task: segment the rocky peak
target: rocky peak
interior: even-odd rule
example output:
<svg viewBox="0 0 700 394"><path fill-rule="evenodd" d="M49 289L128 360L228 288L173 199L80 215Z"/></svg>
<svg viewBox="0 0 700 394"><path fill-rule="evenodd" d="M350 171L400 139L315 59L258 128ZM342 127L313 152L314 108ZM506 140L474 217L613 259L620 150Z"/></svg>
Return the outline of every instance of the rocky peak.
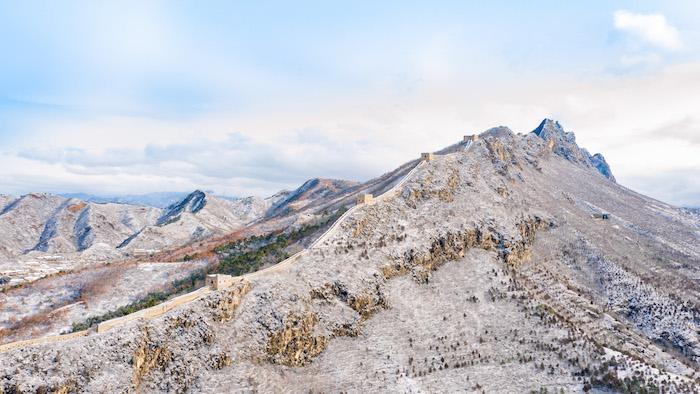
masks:
<svg viewBox="0 0 700 394"><path fill-rule="evenodd" d="M615 183L615 179L608 164L600 153L591 156L589 152L585 149L581 148L577 145L574 133L565 131L559 122L551 119L545 118L540 124L532 133L546 141L547 141L552 151L570 161L596 169L601 174Z"/></svg>
<svg viewBox="0 0 700 394"><path fill-rule="evenodd" d="M155 224L161 226L178 220L183 212L196 213L202 209L207 204L207 195L203 192L198 189L191 193L182 200L167 207L161 216Z"/></svg>
<svg viewBox="0 0 700 394"><path fill-rule="evenodd" d="M559 122L551 119L545 118L535 130L532 132L544 140L553 140L570 145L576 145L576 141L574 133L565 131Z"/></svg>
<svg viewBox="0 0 700 394"><path fill-rule="evenodd" d="M540 137L544 139L552 138L556 136L566 134L563 128L558 121L553 120L548 118L545 118L533 132Z"/></svg>

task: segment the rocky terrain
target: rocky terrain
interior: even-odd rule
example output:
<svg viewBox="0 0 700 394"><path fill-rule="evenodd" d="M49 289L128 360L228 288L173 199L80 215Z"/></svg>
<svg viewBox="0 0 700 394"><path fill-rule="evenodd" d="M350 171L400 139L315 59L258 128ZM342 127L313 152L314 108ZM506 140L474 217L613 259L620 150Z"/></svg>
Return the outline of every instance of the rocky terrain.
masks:
<svg viewBox="0 0 700 394"><path fill-rule="evenodd" d="M471 145L455 144L419 167L401 187L398 196L364 205L350 214L330 237L284 269L242 279L227 289L217 291L152 320L137 321L107 333L0 353L0 392L482 392L700 392L700 286L700 221L696 215L638 194L615 183L612 172L601 155L590 155L556 122L546 120L532 132L521 136L502 126L486 131ZM417 164L416 160L363 185L351 186L345 192L332 190L325 199L307 204L297 214L255 223L256 232L297 221L304 216L348 205L355 193L370 190L380 195ZM157 217L165 223L192 227L206 196L197 195Z"/></svg>
<svg viewBox="0 0 700 394"><path fill-rule="evenodd" d="M315 178L306 182L297 189L283 197L273 205L270 214L271 216L278 215L282 215L294 211L298 211L317 201L326 201L344 194L350 189L361 184L357 182L339 180Z"/></svg>
<svg viewBox="0 0 700 394"><path fill-rule="evenodd" d="M30 259L49 256L49 259L61 259L57 254L67 255L80 253L88 256L116 246L124 239L142 227L154 221L159 216L159 210L153 208L114 204L95 204L48 194L29 194L9 201L0 212L0 228L3 235L0 239L0 255L3 260L12 260L22 256Z"/></svg>

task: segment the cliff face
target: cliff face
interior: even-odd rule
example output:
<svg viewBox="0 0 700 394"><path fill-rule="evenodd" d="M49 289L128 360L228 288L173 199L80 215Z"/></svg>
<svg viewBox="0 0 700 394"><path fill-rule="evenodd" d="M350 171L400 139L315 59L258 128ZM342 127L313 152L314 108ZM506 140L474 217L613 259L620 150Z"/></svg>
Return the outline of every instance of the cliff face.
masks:
<svg viewBox="0 0 700 394"><path fill-rule="evenodd" d="M542 388L579 393L590 389L638 391L640 387L692 392L697 386L693 373L700 365L698 342L698 273L700 224L695 216L628 190L601 176L571 137L545 126L541 131L520 137L505 129L491 129L468 149L458 146L418 168L396 197L361 207L340 224L341 229L285 270L255 277L152 320L133 323L120 329L71 341L0 354L0 383L6 392L69 388L77 391L210 392L251 391L273 392L344 391L445 391L528 392ZM592 218L599 211L611 214L608 220Z"/></svg>

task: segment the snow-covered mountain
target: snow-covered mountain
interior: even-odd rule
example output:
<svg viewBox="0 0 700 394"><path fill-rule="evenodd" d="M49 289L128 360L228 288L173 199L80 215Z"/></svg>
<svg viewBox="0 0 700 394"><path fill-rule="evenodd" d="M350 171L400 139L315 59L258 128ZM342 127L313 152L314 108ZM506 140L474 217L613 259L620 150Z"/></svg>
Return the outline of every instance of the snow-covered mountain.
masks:
<svg viewBox="0 0 700 394"><path fill-rule="evenodd" d="M156 220L160 211L155 208L118 204L95 204L76 199L47 194L28 194L17 198L5 199L4 204L0 211L0 257L7 259L23 256L37 256L49 254L71 254L89 252L91 248L106 245L116 247L121 241L142 227Z"/></svg>
<svg viewBox="0 0 700 394"><path fill-rule="evenodd" d="M546 121L533 132L521 136L502 126L485 131L474 143L456 143L425 163L415 160L376 179L313 201L289 217L297 217L348 205L361 191L379 194L397 184L397 193L351 210L322 241L282 268L238 279L230 287L213 291L160 317L128 323L107 333L88 332L86 337L0 353L0 384L5 392L50 390L88 392L514 392L698 392L697 372L700 367L700 242L700 219L689 212L641 195L614 182L609 168L577 146L574 137L554 122ZM197 194L158 217L168 226L196 227L201 213L219 214L220 206L205 194ZM312 187L308 186L285 197L299 202ZM283 217L272 215L253 224L284 222Z"/></svg>
<svg viewBox="0 0 700 394"><path fill-rule="evenodd" d="M142 249L162 249L208 238L212 236L227 234L243 227L248 223L264 216L272 205L274 200L255 197L234 200L222 199L201 191L196 190L177 203L171 205L164 209L154 223L144 227L118 245L119 249L127 252Z"/></svg>

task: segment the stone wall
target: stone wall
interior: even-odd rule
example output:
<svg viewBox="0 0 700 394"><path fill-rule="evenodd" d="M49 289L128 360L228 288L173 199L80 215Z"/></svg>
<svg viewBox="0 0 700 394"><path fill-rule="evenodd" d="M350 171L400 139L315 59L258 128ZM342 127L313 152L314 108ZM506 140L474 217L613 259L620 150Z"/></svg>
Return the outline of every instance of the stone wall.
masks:
<svg viewBox="0 0 700 394"><path fill-rule="evenodd" d="M0 346L0 352L3 352L20 348L27 346L38 344L46 344L59 342L85 336L89 333L89 330L81 331L63 335L57 335L38 338L8 343Z"/></svg>
<svg viewBox="0 0 700 394"><path fill-rule="evenodd" d="M103 333L115 327L120 326L132 321L140 319L146 319L160 316L168 312L178 306L195 300L203 296L212 290L207 287L203 287L195 291L176 297L161 304L118 318L117 318L100 323L97 327L97 333Z"/></svg>

